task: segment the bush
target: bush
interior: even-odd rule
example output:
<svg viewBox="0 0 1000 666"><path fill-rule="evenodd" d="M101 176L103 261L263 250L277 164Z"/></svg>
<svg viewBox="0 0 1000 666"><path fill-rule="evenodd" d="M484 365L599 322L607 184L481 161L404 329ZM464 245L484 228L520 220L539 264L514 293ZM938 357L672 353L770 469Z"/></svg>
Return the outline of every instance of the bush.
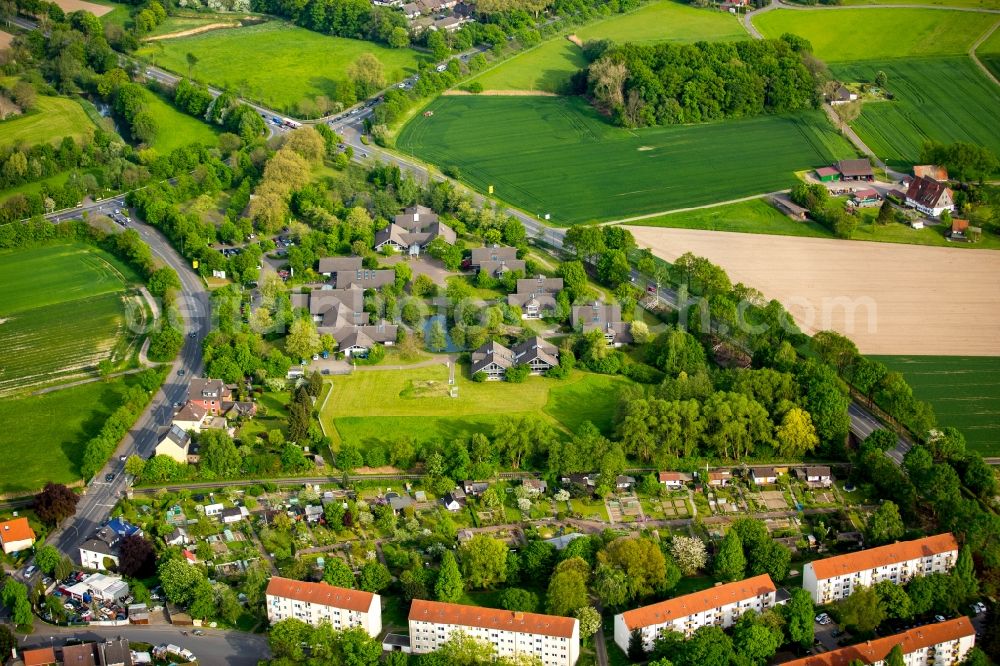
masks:
<svg viewBox="0 0 1000 666"><path fill-rule="evenodd" d="M515 383L523 383L530 374L531 371L530 366L519 364L506 369L505 374L505 378L508 382Z"/></svg>
<svg viewBox="0 0 1000 666"><path fill-rule="evenodd" d="M472 375L472 381L481 383L484 382L488 379L487 373L483 371L478 371Z"/></svg>
<svg viewBox="0 0 1000 666"><path fill-rule="evenodd" d="M467 87L468 92L475 94L479 94L483 91L483 87L481 83L477 81L473 81L475 82L470 83Z"/></svg>
<svg viewBox="0 0 1000 666"><path fill-rule="evenodd" d="M449 165L442 168L442 172L447 176L454 179L460 179L460 170L458 166L453 165Z"/></svg>

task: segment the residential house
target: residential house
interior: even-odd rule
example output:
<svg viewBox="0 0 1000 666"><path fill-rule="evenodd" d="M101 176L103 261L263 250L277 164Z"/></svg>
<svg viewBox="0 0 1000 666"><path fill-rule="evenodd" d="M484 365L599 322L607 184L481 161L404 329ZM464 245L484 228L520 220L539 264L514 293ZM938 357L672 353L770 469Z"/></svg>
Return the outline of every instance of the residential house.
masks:
<svg viewBox="0 0 1000 666"><path fill-rule="evenodd" d="M626 491L631 489L636 484L636 480L633 476L623 475L617 475L615 481L615 489L621 491Z"/></svg>
<svg viewBox="0 0 1000 666"><path fill-rule="evenodd" d="M324 257L319 259L318 264L318 271L324 278L329 278L341 271L356 271L361 269L363 264L363 258L356 256L349 256L347 257Z"/></svg>
<svg viewBox="0 0 1000 666"><path fill-rule="evenodd" d="M596 482L599 474L595 472L590 474L572 473L565 477L561 477L560 481L561 485L576 487L586 490L593 491L596 487Z"/></svg>
<svg viewBox="0 0 1000 666"><path fill-rule="evenodd" d="M769 485L777 483L777 479L780 474L774 467L755 467L751 469L751 477L754 483L759 486L764 485Z"/></svg>
<svg viewBox="0 0 1000 666"><path fill-rule="evenodd" d="M335 289L349 289L355 286L363 290L371 289L376 290L395 283L395 270L360 268L353 271L336 271L335 276Z"/></svg>
<svg viewBox="0 0 1000 666"><path fill-rule="evenodd" d="M172 420L172 425L178 427L185 432L192 431L196 433L201 432L204 423L209 412L199 404L192 402L187 402L177 411Z"/></svg>
<svg viewBox="0 0 1000 666"><path fill-rule="evenodd" d="M398 332L398 325L387 324L384 320L374 325L350 327L336 330L331 334L337 341L339 350L349 357L366 357L372 348L377 344L382 344L386 346L392 346L395 342Z"/></svg>
<svg viewBox="0 0 1000 666"><path fill-rule="evenodd" d="M507 369L519 365L529 366L531 374L542 374L558 365L558 349L553 345L536 336L526 340L510 349L495 341L488 342L471 354L471 373L485 372L488 379L495 380L503 379Z"/></svg>
<svg viewBox="0 0 1000 666"><path fill-rule="evenodd" d="M123 638L119 638L115 640L110 639L102 643L97 643L97 649L100 660L101 666L132 666L133 662L128 639Z"/></svg>
<svg viewBox="0 0 1000 666"><path fill-rule="evenodd" d="M489 482L467 480L463 482L463 489L466 496L478 497L484 493L490 486Z"/></svg>
<svg viewBox="0 0 1000 666"><path fill-rule="evenodd" d="M376 637L382 632L380 595L367 592L337 587L324 583L311 583L274 576L270 579L266 592L266 604L268 619L272 625L284 619L294 617L316 627L323 622L329 622L334 630L342 630L360 626L369 636Z"/></svg>
<svg viewBox="0 0 1000 666"><path fill-rule="evenodd" d="M926 177L941 182L945 182L949 180L949 175L946 167L935 165L915 165L913 168L913 173L915 177Z"/></svg>
<svg viewBox="0 0 1000 666"><path fill-rule="evenodd" d="M174 546L187 545L190 541L187 533L185 529L181 527L175 527L169 534L164 537L164 540L167 545Z"/></svg>
<svg viewBox="0 0 1000 666"><path fill-rule="evenodd" d="M408 507L413 506L413 501L411 497L407 495L400 495L393 493L387 494L388 503L394 514L394 515L398 515Z"/></svg>
<svg viewBox="0 0 1000 666"><path fill-rule="evenodd" d="M188 454L191 441L191 436L179 426L173 423L168 429L155 448L155 455L164 455L174 460L179 463L186 464L188 461Z"/></svg>
<svg viewBox="0 0 1000 666"><path fill-rule="evenodd" d="M976 631L967 617L963 616L938 623L914 627L902 633L866 641L845 647L787 662L783 666L848 666L854 663L877 666L884 666L892 649L898 645L901 649L905 666L952 666L964 662L968 654L975 645Z"/></svg>
<svg viewBox="0 0 1000 666"><path fill-rule="evenodd" d="M860 586L870 587L881 581L889 580L898 585L904 585L913 578L931 573L946 573L953 568L958 556L958 545L951 532L911 541L901 542L861 551L809 562L804 566L802 587L812 596L814 602L819 605L826 604L848 597Z"/></svg>
<svg viewBox="0 0 1000 666"><path fill-rule="evenodd" d="M18 517L7 521L0 522L0 543L5 554L11 554L26 550L34 544L36 536L26 517Z"/></svg>
<svg viewBox="0 0 1000 666"><path fill-rule="evenodd" d="M866 188L853 192L850 199L850 203L855 207L860 208L875 207L880 205L881 201L881 197L876 190L870 188Z"/></svg>
<svg viewBox="0 0 1000 666"><path fill-rule="evenodd" d="M835 182L841 180L841 173L836 167L822 167L815 170L816 178L821 182Z"/></svg>
<svg viewBox="0 0 1000 666"><path fill-rule="evenodd" d="M456 512L460 510L464 507L466 502L464 492L457 488L456 490L445 494L442 499L442 503L446 509L451 512Z"/></svg>
<svg viewBox="0 0 1000 666"><path fill-rule="evenodd" d="M141 536L143 532L139 527L131 524L122 518L114 518L102 527L89 539L80 546L79 551L82 567L87 568L106 571L108 562L116 566L119 564L118 546L122 538L130 536Z"/></svg>
<svg viewBox="0 0 1000 666"><path fill-rule="evenodd" d="M831 471L829 466L809 466L795 468L795 473L796 477L810 485L828 487L832 484L832 478Z"/></svg>
<svg viewBox="0 0 1000 666"><path fill-rule="evenodd" d="M707 482L710 487L721 487L728 486L731 481L731 471L727 470L716 470L708 472L707 477Z"/></svg>
<svg viewBox="0 0 1000 666"><path fill-rule="evenodd" d="M680 489L684 488L686 484L691 482L693 479L692 475L684 472L665 471L659 473L659 483L672 490Z"/></svg>
<svg viewBox="0 0 1000 666"><path fill-rule="evenodd" d="M905 204L931 217L939 217L945 210L954 211L953 191L945 184L926 177L915 177L910 184L906 194Z"/></svg>
<svg viewBox="0 0 1000 666"><path fill-rule="evenodd" d="M847 88L841 84L837 89L830 97L830 104L834 106L845 104L858 100L858 95L852 92Z"/></svg>
<svg viewBox="0 0 1000 666"><path fill-rule="evenodd" d="M652 650L655 640L668 632L677 632L689 638L698 628L708 626L731 627L745 612L752 611L759 613L774 607L779 603L778 592L769 575L765 574L740 581L724 584L618 614L614 618L614 640L623 651L627 651L632 631L639 630L643 645L647 651Z"/></svg>
<svg viewBox="0 0 1000 666"><path fill-rule="evenodd" d="M376 343L387 345L394 344L399 328L382 321L375 324L370 324L370 314L364 310L364 291L362 282L353 282L345 289L323 289L311 292L308 296L308 308L320 334L330 334L337 342L339 350L347 356L365 357ZM385 271L394 275L393 271Z"/></svg>
<svg viewBox="0 0 1000 666"><path fill-rule="evenodd" d="M220 515L221 519L224 524L231 524L242 521L245 517L249 515L249 511L244 507L235 507L231 508L227 508L223 509Z"/></svg>
<svg viewBox="0 0 1000 666"><path fill-rule="evenodd" d="M62 664L76 666L97 666L98 663L94 643L83 643L76 645L65 645L62 649Z"/></svg>
<svg viewBox="0 0 1000 666"><path fill-rule="evenodd" d="M620 304L614 303L609 305L595 300L594 304L573 306L571 317L572 327L586 334L594 330L601 330L608 344L615 347L633 342L629 324L622 321Z"/></svg>
<svg viewBox="0 0 1000 666"><path fill-rule="evenodd" d="M453 245L457 237L452 229L440 221L438 215L428 208L421 206L406 208L402 214L395 216L394 221L385 228L376 233L374 248L377 252L387 246L401 252L416 256L439 236L447 243Z"/></svg>
<svg viewBox="0 0 1000 666"><path fill-rule="evenodd" d="M432 25L432 29L447 32L456 32L464 23L468 22L468 19L456 16L450 16L436 19Z"/></svg>
<svg viewBox="0 0 1000 666"><path fill-rule="evenodd" d="M208 413L218 415L223 412L223 402L232 402L232 392L221 379L199 378L191 378L188 390L188 402L198 405Z"/></svg>
<svg viewBox="0 0 1000 666"><path fill-rule="evenodd" d="M52 647L42 648L22 651L22 659L24 666L43 666L54 665L60 663L56 660L54 650Z"/></svg>
<svg viewBox="0 0 1000 666"><path fill-rule="evenodd" d="M223 504L219 503L215 503L204 506L204 513L206 517L213 517L217 516L221 514L225 508Z"/></svg>
<svg viewBox="0 0 1000 666"><path fill-rule="evenodd" d="M415 599L412 603L409 614L409 633L412 654L423 654L435 651L450 639L454 633L460 632L472 638L490 643L494 648L498 657L511 657L523 655L540 659L545 666L573 666L578 659L580 646L579 621L573 618L545 615Z"/></svg>
<svg viewBox="0 0 1000 666"><path fill-rule="evenodd" d="M555 315L558 307L556 296L563 288L563 278L547 278L543 276L532 278L518 279L515 292L507 296L508 305L521 307L522 319L533 320Z"/></svg>
<svg viewBox="0 0 1000 666"><path fill-rule="evenodd" d="M421 14L421 8L417 3L411 2L403 5L403 13L406 18L412 20L418 18Z"/></svg>
<svg viewBox="0 0 1000 666"><path fill-rule="evenodd" d="M544 494L547 490L547 484L545 480L529 478L522 481L522 485L526 494L530 496L538 496Z"/></svg>
<svg viewBox="0 0 1000 666"><path fill-rule="evenodd" d="M517 249L513 247L494 245L488 247L474 248L471 252L470 266L478 272L497 278L510 271L525 271L526 265L525 261L517 258Z"/></svg>
<svg viewBox="0 0 1000 666"><path fill-rule="evenodd" d="M874 173L870 161L866 158L860 159L842 160L836 163L836 167L844 181L874 181Z"/></svg>

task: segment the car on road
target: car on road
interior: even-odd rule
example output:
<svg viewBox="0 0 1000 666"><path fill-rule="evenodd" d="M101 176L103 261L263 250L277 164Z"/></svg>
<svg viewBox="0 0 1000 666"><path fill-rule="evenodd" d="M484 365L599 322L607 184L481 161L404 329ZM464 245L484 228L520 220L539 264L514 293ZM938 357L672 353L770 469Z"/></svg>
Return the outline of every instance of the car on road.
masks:
<svg viewBox="0 0 1000 666"><path fill-rule="evenodd" d="M178 370L178 376L184 376L186 373L187 372L183 369L179 369L181 370Z"/></svg>
<svg viewBox="0 0 1000 666"><path fill-rule="evenodd" d="M110 483L114 480L115 476L115 474L114 473L110 473L105 476L106 481Z"/></svg>
<svg viewBox="0 0 1000 666"><path fill-rule="evenodd" d="M24 577L28 578L32 577L38 570L37 566L33 565L29 565L24 571Z"/></svg>
<svg viewBox="0 0 1000 666"><path fill-rule="evenodd" d="M127 455L122 455L118 457L120 462L125 462L127 459Z"/></svg>
<svg viewBox="0 0 1000 666"><path fill-rule="evenodd" d="M192 632L192 635L197 636L203 636L205 632L203 630L197 629Z"/></svg>

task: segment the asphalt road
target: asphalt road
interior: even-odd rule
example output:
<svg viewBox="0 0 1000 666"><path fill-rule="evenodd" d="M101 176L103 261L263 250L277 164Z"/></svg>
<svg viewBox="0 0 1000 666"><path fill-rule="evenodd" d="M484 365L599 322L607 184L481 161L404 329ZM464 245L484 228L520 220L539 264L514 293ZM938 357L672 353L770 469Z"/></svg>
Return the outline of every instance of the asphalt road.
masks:
<svg viewBox="0 0 1000 666"><path fill-rule="evenodd" d="M70 637L88 641L100 641L122 637L132 641L149 643L155 645L169 643L191 650L198 659L198 663L213 666L217 665L234 666L256 666L259 660L270 658L266 635L243 632L216 630L205 628L203 636L194 636L190 627L185 637L180 628L169 625L158 625L110 627L62 627L52 626L36 621L35 634L19 637L19 643L25 648L60 646Z"/></svg>

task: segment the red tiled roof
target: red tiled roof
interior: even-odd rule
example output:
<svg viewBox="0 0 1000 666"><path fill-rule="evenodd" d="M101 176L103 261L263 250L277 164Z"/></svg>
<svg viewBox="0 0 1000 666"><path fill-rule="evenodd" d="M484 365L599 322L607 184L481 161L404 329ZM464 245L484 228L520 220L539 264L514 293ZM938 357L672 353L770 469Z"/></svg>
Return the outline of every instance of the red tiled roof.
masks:
<svg viewBox="0 0 1000 666"><path fill-rule="evenodd" d="M0 541L7 543L29 539L34 540L36 536L26 517L21 517L0 523Z"/></svg>
<svg viewBox="0 0 1000 666"><path fill-rule="evenodd" d="M568 638L572 636L578 620L573 618L532 613L518 612L489 608L414 599L409 614L409 620L500 630Z"/></svg>
<svg viewBox="0 0 1000 666"><path fill-rule="evenodd" d="M864 189L856 191L853 195L855 199L878 199L879 195L877 191L873 189Z"/></svg>
<svg viewBox="0 0 1000 666"><path fill-rule="evenodd" d="M280 577L271 577L265 594L285 598L360 612L366 612L370 609L374 595L368 592L332 586L326 583L315 583L299 581Z"/></svg>
<svg viewBox="0 0 1000 666"><path fill-rule="evenodd" d="M957 551L958 545L952 533L946 533L911 541L901 542L815 561L811 563L817 579L821 580L866 570L951 551Z"/></svg>
<svg viewBox="0 0 1000 666"><path fill-rule="evenodd" d="M867 664L885 660L894 646L899 645L905 655L922 648L926 648L975 634L974 629L967 617L960 617L955 619L915 628L902 633L787 662L781 666L846 666L855 659Z"/></svg>
<svg viewBox="0 0 1000 666"><path fill-rule="evenodd" d="M936 165L914 165L913 170L914 176L931 178L938 181L947 181L949 178L947 169L944 167Z"/></svg>
<svg viewBox="0 0 1000 666"><path fill-rule="evenodd" d="M708 589L628 611L622 614L624 623L629 630L668 622L704 611L775 592L776 588L769 575L765 574L740 581L716 586Z"/></svg>
<svg viewBox="0 0 1000 666"><path fill-rule="evenodd" d="M816 174L820 177L825 177L834 175L838 175L840 172L836 168L832 167L820 167L815 170Z"/></svg>
<svg viewBox="0 0 1000 666"><path fill-rule="evenodd" d="M963 232L967 230L969 226L969 222L967 219L953 218L951 228L952 232Z"/></svg>
<svg viewBox="0 0 1000 666"><path fill-rule="evenodd" d="M935 207L943 194L950 189L944 184L929 178L917 176L910 184L906 194L907 198L915 201L919 204L929 208Z"/></svg>
<svg viewBox="0 0 1000 666"><path fill-rule="evenodd" d="M57 663L55 656L54 649L51 647L31 650L25 650L22 654L24 666L44 666Z"/></svg>

